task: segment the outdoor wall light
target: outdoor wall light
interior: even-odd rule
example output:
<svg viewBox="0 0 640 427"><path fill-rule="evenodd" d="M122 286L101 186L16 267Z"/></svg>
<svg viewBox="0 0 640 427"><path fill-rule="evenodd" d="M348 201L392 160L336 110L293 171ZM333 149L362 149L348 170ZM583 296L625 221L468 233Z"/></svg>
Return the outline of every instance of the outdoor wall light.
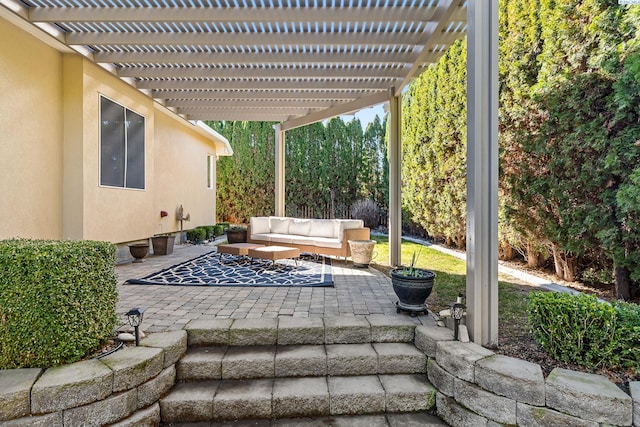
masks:
<svg viewBox="0 0 640 427"><path fill-rule="evenodd" d="M454 339L457 340L459 339L459 328L460 322L463 316L464 316L464 312L466 307L462 302L462 295L461 292L458 296L456 303L452 304L451 313L452 318L453 316L454 322Z"/></svg>
<svg viewBox="0 0 640 427"><path fill-rule="evenodd" d="M133 308L126 313L127 318L130 325L134 327L135 333L135 338L136 346L139 346L139 327L143 320L143 314L146 309L144 308Z"/></svg>

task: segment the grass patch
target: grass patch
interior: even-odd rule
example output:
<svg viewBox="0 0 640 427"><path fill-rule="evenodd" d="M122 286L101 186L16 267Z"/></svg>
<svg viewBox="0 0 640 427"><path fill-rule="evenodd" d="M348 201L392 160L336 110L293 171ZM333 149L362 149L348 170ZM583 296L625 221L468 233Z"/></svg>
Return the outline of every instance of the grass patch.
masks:
<svg viewBox="0 0 640 427"><path fill-rule="evenodd" d="M403 240L401 247L401 257L403 265L408 265L414 252L421 252L415 266L436 272L436 276L434 288L427 302L431 310L435 312L448 307L456 298L459 292L466 294L466 263L462 260L429 247L416 243ZM507 334L521 335L529 332L529 325L527 315L527 296L529 291L525 286L512 282L510 276L501 276L499 282L499 303L500 335ZM377 242L375 250L377 254L375 260L382 271L388 272L389 246L387 236L371 236Z"/></svg>

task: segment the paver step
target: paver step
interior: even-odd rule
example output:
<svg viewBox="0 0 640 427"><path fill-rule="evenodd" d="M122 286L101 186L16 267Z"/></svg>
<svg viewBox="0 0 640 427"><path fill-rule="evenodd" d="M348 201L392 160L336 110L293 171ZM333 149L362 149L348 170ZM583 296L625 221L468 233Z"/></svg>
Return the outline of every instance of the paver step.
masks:
<svg viewBox="0 0 640 427"><path fill-rule="evenodd" d="M426 373L427 356L412 344L404 343L370 343L364 344L294 345L268 346L208 347L198 347L190 348L183 358L177 363L177 380L182 381L263 378L326 376Z"/></svg>
<svg viewBox="0 0 640 427"><path fill-rule="evenodd" d="M316 427L320 426L327 427L444 427L449 426L437 416L422 412L418 413L402 413L354 416L339 416L304 418L289 418L270 420L257 420L257 419L220 422L201 422L194 425L193 423L162 423L161 427Z"/></svg>
<svg viewBox="0 0 640 427"><path fill-rule="evenodd" d="M274 419L394 413L406 413L428 411L435 406L436 391L423 374L331 376L269 378L245 380L226 380L202 381L177 384L169 394L160 400L161 418L164 423L214 421L253 419Z"/></svg>
<svg viewBox="0 0 640 427"><path fill-rule="evenodd" d="M361 317L290 318L228 319L193 320L186 325L189 346L235 346L258 345L295 345L346 344L386 342L413 342L416 324L408 317L372 315Z"/></svg>

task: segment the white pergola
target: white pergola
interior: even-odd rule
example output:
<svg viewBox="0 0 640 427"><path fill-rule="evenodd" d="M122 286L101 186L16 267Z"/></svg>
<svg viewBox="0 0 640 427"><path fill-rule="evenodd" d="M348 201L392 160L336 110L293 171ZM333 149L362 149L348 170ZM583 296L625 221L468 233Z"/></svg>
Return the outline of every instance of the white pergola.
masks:
<svg viewBox="0 0 640 427"><path fill-rule="evenodd" d="M429 65L435 63L453 42L468 33L468 266L467 283L468 323L474 341L485 344L497 343L497 0L323 0L0 0L0 15L65 52L75 51L105 68L187 120L279 121L276 127L276 214L284 215L285 173L284 143L287 130L389 101L391 115L390 146L390 264L400 264L401 213L400 182L401 140L400 111L402 90Z"/></svg>

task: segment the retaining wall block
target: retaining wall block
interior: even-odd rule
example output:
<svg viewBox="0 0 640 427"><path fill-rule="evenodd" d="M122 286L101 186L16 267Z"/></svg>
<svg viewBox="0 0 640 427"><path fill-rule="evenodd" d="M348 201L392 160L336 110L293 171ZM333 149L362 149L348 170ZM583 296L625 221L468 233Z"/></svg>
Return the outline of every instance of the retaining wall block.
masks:
<svg viewBox="0 0 640 427"><path fill-rule="evenodd" d="M517 405L517 425L532 427L553 427L557 426L570 427L598 427L599 423L585 420L561 413L551 409L543 407L533 406L518 402Z"/></svg>
<svg viewBox="0 0 640 427"><path fill-rule="evenodd" d="M154 333L142 340L140 345L147 347L160 348L164 350L163 369L175 364L186 352L187 350L188 333L182 329L177 331L174 331L158 333Z"/></svg>
<svg viewBox="0 0 640 427"><path fill-rule="evenodd" d="M113 371L98 360L89 360L47 369L32 387L31 396L31 413L36 414L49 413L80 406L104 399L112 393Z"/></svg>
<svg viewBox="0 0 640 427"><path fill-rule="evenodd" d="M629 386L632 400L633 400L633 426L640 427L640 381L629 382Z"/></svg>
<svg viewBox="0 0 640 427"><path fill-rule="evenodd" d="M200 346L229 345L230 339L230 328L234 321L230 319L213 319L211 320L191 320L183 329L187 331L188 337L188 346Z"/></svg>
<svg viewBox="0 0 640 427"><path fill-rule="evenodd" d="M260 318L256 319L235 319L229 330L229 344L233 346L256 345L275 345L277 342L277 335L278 319L272 318Z"/></svg>
<svg viewBox="0 0 640 427"><path fill-rule="evenodd" d="M436 357L437 343L441 341L453 341L453 331L447 328L442 327L424 326L419 326L415 328L415 343L416 347L425 353L429 357L434 358Z"/></svg>
<svg viewBox="0 0 640 427"><path fill-rule="evenodd" d="M448 425L459 427L486 427L488 420L485 418L459 405L453 398L445 396L441 393L437 393L436 399L437 415L445 421Z"/></svg>
<svg viewBox="0 0 640 427"><path fill-rule="evenodd" d="M30 369L12 369L0 370L0 421L13 419L25 416L30 414L30 394L31 388L41 373L42 369L32 368Z"/></svg>
<svg viewBox="0 0 640 427"><path fill-rule="evenodd" d="M496 395L481 388L475 385L459 379L455 379L454 388L454 397L457 402L469 409L488 419L505 424L516 424L516 401L508 398Z"/></svg>
<svg viewBox="0 0 640 427"><path fill-rule="evenodd" d="M157 402L162 397L166 395L171 389L175 383L176 375L176 370L174 365L171 366L166 368L155 378L147 382L142 384L138 387L137 402L137 408L143 408Z"/></svg>
<svg viewBox="0 0 640 427"><path fill-rule="evenodd" d="M29 416L8 421L0 423L1 427L63 427L62 411L39 416Z"/></svg>
<svg viewBox="0 0 640 427"><path fill-rule="evenodd" d="M414 333L416 325L413 321L406 317L394 317L382 315L371 315L365 316L371 327L371 342L380 343L408 343L414 341Z"/></svg>
<svg viewBox="0 0 640 427"><path fill-rule="evenodd" d="M126 392L110 396L106 399L84 406L70 409L63 411L63 421L65 427L99 427L119 421L131 415L137 408L137 391L134 389Z"/></svg>
<svg viewBox="0 0 640 427"><path fill-rule="evenodd" d="M436 356L436 361L440 367L460 379L473 383L475 383L475 368L476 362L487 357L494 355L493 352L474 343L463 343L456 341L440 341L437 343Z"/></svg>
<svg viewBox="0 0 640 427"><path fill-rule="evenodd" d="M476 383L482 388L498 395L508 397L517 401L536 406L545 406L545 383L541 367L536 364L519 359L500 355L493 355L477 362L475 372Z"/></svg>
<svg viewBox="0 0 640 427"><path fill-rule="evenodd" d="M632 425L633 403L632 399L604 376L572 371L560 368L555 368L548 377L546 383L546 403L548 407L580 418L597 422L623 426L628 426Z"/></svg>
<svg viewBox="0 0 640 427"><path fill-rule="evenodd" d="M427 373L429 381L433 384L435 388L445 395L449 397L454 397L454 381L455 377L440 367L437 363L434 358L429 358L427 364Z"/></svg>
<svg viewBox="0 0 640 427"><path fill-rule="evenodd" d="M324 324L323 319L318 317L312 318L295 318L284 317L278 319L277 341L278 345L291 345L314 344L324 344L325 340Z"/></svg>
<svg viewBox="0 0 640 427"><path fill-rule="evenodd" d="M325 344L346 344L367 343L371 342L371 325L364 317L324 317L325 331Z"/></svg>
<svg viewBox="0 0 640 427"><path fill-rule="evenodd" d="M164 352L161 348L141 347L132 347L125 350L113 353L99 360L113 371L113 391L117 392L131 389L143 383L156 376L161 372L163 365Z"/></svg>
<svg viewBox="0 0 640 427"><path fill-rule="evenodd" d="M114 424L110 427L157 427L160 423L160 407L158 403L157 403L143 410L138 411L126 419Z"/></svg>

